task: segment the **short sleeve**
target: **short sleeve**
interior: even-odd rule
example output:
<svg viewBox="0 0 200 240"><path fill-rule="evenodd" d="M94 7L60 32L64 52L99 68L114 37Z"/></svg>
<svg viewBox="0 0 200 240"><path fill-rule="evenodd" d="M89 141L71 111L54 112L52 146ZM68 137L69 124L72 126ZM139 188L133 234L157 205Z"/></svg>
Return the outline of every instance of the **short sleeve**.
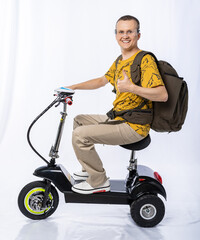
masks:
<svg viewBox="0 0 200 240"><path fill-rule="evenodd" d="M151 88L159 86L163 86L164 84L161 76L159 71L155 60L154 57L148 54L142 58L141 65L141 85L142 87Z"/></svg>
<svg viewBox="0 0 200 240"><path fill-rule="evenodd" d="M116 69L116 66L115 61L110 68L106 73L105 76L108 81L114 86L114 81Z"/></svg>

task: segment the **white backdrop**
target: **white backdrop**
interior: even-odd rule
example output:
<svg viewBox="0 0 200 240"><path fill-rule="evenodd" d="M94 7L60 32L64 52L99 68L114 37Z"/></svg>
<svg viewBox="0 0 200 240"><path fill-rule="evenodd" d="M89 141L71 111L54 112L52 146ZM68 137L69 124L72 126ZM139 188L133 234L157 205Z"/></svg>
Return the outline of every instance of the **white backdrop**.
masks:
<svg viewBox="0 0 200 240"><path fill-rule="evenodd" d="M199 80L200 76L199 56L200 50L199 44L200 40L199 26L200 18L200 4L198 0L139 0L72 0L0 0L0 134L1 170L0 179L0 210L1 214L0 227L0 234L6 239L42 239L41 232L49 239L101 239L105 237L112 239L143 239L169 239L176 235L176 239L198 239L200 223L200 202L199 185L200 181L199 172L200 168L198 147L200 111L198 107L198 95L200 88ZM18 210L17 203L17 196L21 188L29 182L36 179L32 174L35 168L44 163L32 152L27 143L26 136L27 129L32 120L54 99L53 94L54 89L60 87L102 76L108 69L119 54L120 50L115 40L114 29L116 20L127 13L138 18L141 24L141 38L139 42L139 48L154 52L158 59L166 60L172 64L180 75L187 81L189 90L189 106L187 118L182 130L178 133L162 134L151 132L152 143L148 148L138 153L138 162L155 169L162 175L168 198L165 217L161 224L153 229L140 229L130 219L128 206L105 206L73 204L65 204L61 194L61 203L58 209L52 217L45 221L35 222L25 219ZM106 113L111 107L115 96L111 91L113 87L108 86L92 91L76 91L74 98L74 103L69 109L60 150L60 157L58 162L63 164L71 173L80 167L74 155L71 143L71 137L73 117L81 113ZM59 120L60 108L54 108L42 118L33 129L31 137L35 146L44 156L48 156L49 150L54 141ZM126 178L129 155L128 151L119 147L103 146L96 146L109 176L115 179Z"/></svg>

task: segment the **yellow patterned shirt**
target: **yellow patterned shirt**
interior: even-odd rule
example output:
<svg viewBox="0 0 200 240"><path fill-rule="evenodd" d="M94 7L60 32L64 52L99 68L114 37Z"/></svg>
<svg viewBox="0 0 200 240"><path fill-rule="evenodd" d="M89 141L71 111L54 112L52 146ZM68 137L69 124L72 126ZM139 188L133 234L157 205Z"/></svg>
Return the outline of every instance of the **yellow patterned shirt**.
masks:
<svg viewBox="0 0 200 240"><path fill-rule="evenodd" d="M124 78L122 70L125 70L130 80L131 78L130 68L136 56L141 50L135 54L127 60L119 60L116 69L116 62L114 62L108 71L105 75L107 79L116 89L116 98L113 104L113 110L118 111L133 109L139 106L143 102L144 98L130 92L126 92L120 93L117 88L117 79L122 79ZM141 86L145 88L151 88L159 86L163 86L164 84L156 64L155 59L151 55L147 54L142 58L141 65ZM150 125L148 124L145 125L135 124L127 122L137 133L144 137L148 135L150 129ZM148 107L152 109L152 102L148 100ZM115 120L124 120L121 118L116 116ZM143 109L147 108L146 104Z"/></svg>

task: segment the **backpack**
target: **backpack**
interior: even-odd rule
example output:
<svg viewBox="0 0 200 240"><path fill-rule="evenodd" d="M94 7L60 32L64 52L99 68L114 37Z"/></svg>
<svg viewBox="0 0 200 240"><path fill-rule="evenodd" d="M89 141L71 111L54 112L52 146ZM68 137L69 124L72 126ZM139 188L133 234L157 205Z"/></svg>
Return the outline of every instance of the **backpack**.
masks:
<svg viewBox="0 0 200 240"><path fill-rule="evenodd" d="M179 77L176 71L168 62L164 61L158 61L154 54L146 51L142 51L138 53L131 66L131 78L134 83L141 86L141 72L140 67L142 59L146 54L148 54L155 58L158 68L168 93L168 100L165 102L153 102L153 109L148 114L148 109L143 110L142 108L147 101L146 99L137 109L127 110L119 112L112 112L112 117L120 116L127 121L135 123L146 124L148 122L151 126L152 129L158 132L175 132L180 130L185 120L188 108L188 90L187 83L182 79L184 78ZM122 56L119 56L116 61L116 67L119 60ZM135 122L134 117L141 120ZM132 116L132 120L128 119L127 116ZM144 119L144 123L142 119Z"/></svg>

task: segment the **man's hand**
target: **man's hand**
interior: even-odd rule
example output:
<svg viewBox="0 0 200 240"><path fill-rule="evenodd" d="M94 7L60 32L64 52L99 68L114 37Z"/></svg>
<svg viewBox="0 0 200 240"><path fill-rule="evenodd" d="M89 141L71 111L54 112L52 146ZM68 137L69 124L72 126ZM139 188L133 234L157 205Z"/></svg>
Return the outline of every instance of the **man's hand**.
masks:
<svg viewBox="0 0 200 240"><path fill-rule="evenodd" d="M121 92L129 92L133 91L131 89L133 88L133 84L129 78L128 77L125 71L126 70L123 70L123 74L124 78L123 80L118 79L117 82L117 87L120 93Z"/></svg>

